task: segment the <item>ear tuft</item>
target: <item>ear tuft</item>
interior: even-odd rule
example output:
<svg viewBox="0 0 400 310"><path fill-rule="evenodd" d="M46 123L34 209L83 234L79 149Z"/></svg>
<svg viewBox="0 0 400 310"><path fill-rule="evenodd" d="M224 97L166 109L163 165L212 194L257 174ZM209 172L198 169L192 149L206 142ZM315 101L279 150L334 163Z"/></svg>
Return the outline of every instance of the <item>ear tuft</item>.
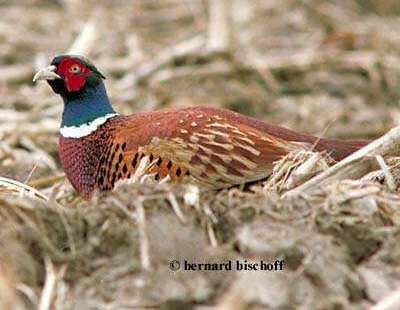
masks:
<svg viewBox="0 0 400 310"><path fill-rule="evenodd" d="M101 72L96 69L96 72L100 75L103 80L107 79L106 78Z"/></svg>

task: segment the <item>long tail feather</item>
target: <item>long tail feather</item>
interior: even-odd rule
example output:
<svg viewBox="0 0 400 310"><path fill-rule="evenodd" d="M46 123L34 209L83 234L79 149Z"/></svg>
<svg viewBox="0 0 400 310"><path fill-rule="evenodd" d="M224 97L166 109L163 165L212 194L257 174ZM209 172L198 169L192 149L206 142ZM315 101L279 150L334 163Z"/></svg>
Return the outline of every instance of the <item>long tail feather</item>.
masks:
<svg viewBox="0 0 400 310"><path fill-rule="evenodd" d="M315 147L316 151L321 151L325 150L329 152L332 157L336 160L339 161L350 155L371 142L372 141L366 140L347 140L329 139L323 138L318 141Z"/></svg>

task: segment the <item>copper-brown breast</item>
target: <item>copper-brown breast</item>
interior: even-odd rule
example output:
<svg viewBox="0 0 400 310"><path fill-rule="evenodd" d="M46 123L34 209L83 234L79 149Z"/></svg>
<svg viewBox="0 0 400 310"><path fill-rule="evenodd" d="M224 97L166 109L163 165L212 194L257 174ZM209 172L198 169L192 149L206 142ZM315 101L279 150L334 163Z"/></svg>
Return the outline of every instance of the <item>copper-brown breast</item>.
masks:
<svg viewBox="0 0 400 310"><path fill-rule="evenodd" d="M263 127L264 123L229 111L210 108L189 108L176 111L161 111L142 113L127 117L115 117L109 120L92 134L80 139L60 138L60 156L63 167L69 179L78 192L85 196L90 196L94 189L111 190L118 180L131 178L135 173L143 157L147 158L150 164L145 172L154 174L157 180L168 176L174 181L179 181L186 177L209 188L221 188L264 178L270 174L273 162L293 149L304 147L303 143L292 142L271 133ZM282 129L284 135L286 130Z"/></svg>

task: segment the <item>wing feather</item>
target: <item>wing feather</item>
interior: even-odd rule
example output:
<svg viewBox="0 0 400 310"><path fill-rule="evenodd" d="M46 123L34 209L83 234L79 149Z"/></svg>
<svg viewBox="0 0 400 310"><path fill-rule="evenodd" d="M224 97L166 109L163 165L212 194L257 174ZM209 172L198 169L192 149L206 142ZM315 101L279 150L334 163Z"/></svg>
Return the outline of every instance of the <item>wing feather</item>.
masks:
<svg viewBox="0 0 400 310"><path fill-rule="evenodd" d="M117 180L121 166L128 168L125 174L122 170L122 177L132 174L135 167L128 163L137 161L137 156L148 155L158 160L148 171L154 173L161 178L168 175L174 180L178 180L189 174L192 179L210 187L224 187L265 178L270 174L274 162L286 154L292 149L299 148L299 144L290 142L261 130L259 126L253 126L248 122L247 118L227 117L224 110L212 109L212 113L207 109L193 108L176 111L156 112L124 117L115 129L115 143L125 146L123 159L116 170Z"/></svg>

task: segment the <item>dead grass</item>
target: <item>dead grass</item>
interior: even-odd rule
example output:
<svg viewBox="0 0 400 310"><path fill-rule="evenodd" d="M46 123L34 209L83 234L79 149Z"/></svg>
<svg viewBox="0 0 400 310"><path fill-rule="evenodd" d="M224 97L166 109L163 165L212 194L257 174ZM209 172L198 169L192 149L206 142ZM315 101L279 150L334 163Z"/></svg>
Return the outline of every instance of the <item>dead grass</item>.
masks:
<svg viewBox="0 0 400 310"><path fill-rule="evenodd" d="M150 179L136 178L142 182L120 185L115 192L84 201L77 196L63 176L57 156L58 123L63 106L46 85L32 85L31 78L36 68L46 64L53 54L71 49L86 50L107 76L107 87L117 109L124 114L170 106L183 106L203 104L221 106L302 131L341 138L377 138L396 125L399 119L400 49L399 4L395 1L253 1L235 15L235 42L232 54L211 52L204 48L207 30L207 13L203 1L170 0L166 1L69 1L19 0L11 4L0 1L0 240L0 309L128 309L135 306L174 309L206 308L215 305L221 309L276 308L323 309L358 309L381 303L381 309L396 298L400 280L400 181L399 156L380 158L376 170L355 179L337 179L327 184L321 190L292 198L283 195L327 170L333 162L329 155L304 151L290 154L278 162L271 177L263 183L217 192L200 193L189 185L157 184ZM250 261L285 259L284 272L173 272L168 268L171 260L198 262L223 262L229 259L246 259Z"/></svg>

